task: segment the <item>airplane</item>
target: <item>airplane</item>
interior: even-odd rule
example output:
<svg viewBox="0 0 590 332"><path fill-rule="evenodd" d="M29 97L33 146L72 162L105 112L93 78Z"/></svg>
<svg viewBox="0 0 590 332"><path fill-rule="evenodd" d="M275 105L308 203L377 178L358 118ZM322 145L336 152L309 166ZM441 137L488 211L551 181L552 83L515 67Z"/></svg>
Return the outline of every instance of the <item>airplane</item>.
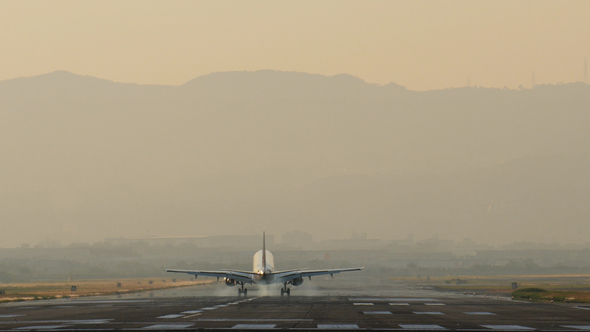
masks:
<svg viewBox="0 0 590 332"><path fill-rule="evenodd" d="M301 285L306 277L311 281L311 276L330 275L333 279L333 275L338 273L362 270L364 267L337 269L311 270L303 269L297 269L278 271L274 271L274 258L271 252L266 250L265 241L265 234L263 231L263 244L262 249L255 253L253 257L253 271L225 270L213 270L209 271L205 270L188 270L166 269L166 272L183 273L194 275L196 280L198 275L221 278L224 278L226 285L231 286L239 285L242 287L238 289L238 296L242 295L247 296L247 289L243 287L246 284L262 284L266 285L282 283L281 296L285 295L290 296L290 289L287 285L297 286Z"/></svg>

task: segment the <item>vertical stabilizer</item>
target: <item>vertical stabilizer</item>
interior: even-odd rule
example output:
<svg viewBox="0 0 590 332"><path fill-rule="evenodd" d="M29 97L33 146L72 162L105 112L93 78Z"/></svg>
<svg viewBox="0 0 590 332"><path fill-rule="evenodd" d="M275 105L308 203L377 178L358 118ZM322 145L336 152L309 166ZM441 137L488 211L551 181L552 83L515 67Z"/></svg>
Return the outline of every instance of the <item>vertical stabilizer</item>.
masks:
<svg viewBox="0 0 590 332"><path fill-rule="evenodd" d="M266 257L265 240L265 233L263 230L263 240L262 257L262 263L263 273L267 272L266 271Z"/></svg>

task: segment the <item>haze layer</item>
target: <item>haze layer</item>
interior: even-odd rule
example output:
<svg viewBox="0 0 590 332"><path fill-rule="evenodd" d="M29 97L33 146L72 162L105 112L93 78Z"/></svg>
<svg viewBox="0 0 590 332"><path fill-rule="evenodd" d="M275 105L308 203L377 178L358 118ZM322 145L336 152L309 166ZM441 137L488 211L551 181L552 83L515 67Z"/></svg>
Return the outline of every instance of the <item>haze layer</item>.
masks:
<svg viewBox="0 0 590 332"><path fill-rule="evenodd" d="M49 238L67 242L100 240L105 237L191 235L281 233L291 230L306 230L318 238L347 237L353 232L366 232L372 237L394 238L439 236L454 239L470 238L489 243L503 243L517 240L571 242L586 241L590 227L587 203L590 198L589 157L590 90L587 84L540 86L528 91L467 88L421 92L411 91L394 84L379 87L347 75L327 76L269 71L220 73L203 76L177 87L124 84L62 72L0 82L0 182L0 216L4 232L2 247L33 243Z"/></svg>

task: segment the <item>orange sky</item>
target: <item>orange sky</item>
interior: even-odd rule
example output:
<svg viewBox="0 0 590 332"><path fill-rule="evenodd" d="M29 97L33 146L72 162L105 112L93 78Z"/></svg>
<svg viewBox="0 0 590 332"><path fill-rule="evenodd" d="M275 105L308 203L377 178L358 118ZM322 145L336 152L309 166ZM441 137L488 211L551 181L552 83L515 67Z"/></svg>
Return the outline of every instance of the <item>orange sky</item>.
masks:
<svg viewBox="0 0 590 332"><path fill-rule="evenodd" d="M472 85L491 87L530 87L534 71L536 84L579 81L583 79L584 57L590 58L590 1L548 1L544 0L510 1L366 1L159 1L149 0L127 1L46 1L4 0L0 3L0 80L61 70L123 82L179 85L197 76L220 71L272 69L332 75L345 72L370 82L383 84L394 82L416 90L436 89L466 85L469 78Z"/></svg>

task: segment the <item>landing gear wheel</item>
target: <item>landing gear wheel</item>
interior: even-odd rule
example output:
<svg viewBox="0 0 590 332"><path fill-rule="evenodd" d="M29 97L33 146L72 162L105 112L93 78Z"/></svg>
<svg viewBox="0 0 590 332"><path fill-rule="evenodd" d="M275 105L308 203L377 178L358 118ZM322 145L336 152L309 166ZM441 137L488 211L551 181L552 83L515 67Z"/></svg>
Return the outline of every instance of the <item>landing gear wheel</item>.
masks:
<svg viewBox="0 0 590 332"><path fill-rule="evenodd" d="M287 288L287 284L289 283L285 282L283 288L281 288L281 296L284 296L284 294L287 294L287 296L290 296L290 289Z"/></svg>
<svg viewBox="0 0 590 332"><path fill-rule="evenodd" d="M290 289L288 289L285 287L286 288L282 288L281 291L281 296L285 296L283 295L287 294L285 295L290 296Z"/></svg>
<svg viewBox="0 0 590 332"><path fill-rule="evenodd" d="M238 296L242 296L240 295L244 294L244 297L247 297L247 289L244 288L244 283L241 283L241 289L238 289Z"/></svg>

